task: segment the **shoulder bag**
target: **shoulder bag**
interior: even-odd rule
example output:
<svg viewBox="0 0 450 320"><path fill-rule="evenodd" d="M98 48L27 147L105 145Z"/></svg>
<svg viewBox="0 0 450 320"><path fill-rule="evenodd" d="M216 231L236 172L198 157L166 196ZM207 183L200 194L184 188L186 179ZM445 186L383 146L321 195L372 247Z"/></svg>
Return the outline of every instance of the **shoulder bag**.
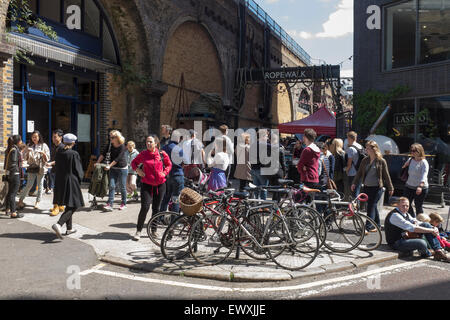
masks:
<svg viewBox="0 0 450 320"><path fill-rule="evenodd" d="M325 170L325 173L327 177L327 189L337 190L337 188L336 184L329 176L328 171L326 167L325 163L322 158L322 163Z"/></svg>
<svg viewBox="0 0 450 320"><path fill-rule="evenodd" d="M410 162L412 158L408 158L410 159L406 161L409 162L409 163L404 169L403 167L400 173L400 179L402 182L406 182L408 180L409 176L409 169Z"/></svg>

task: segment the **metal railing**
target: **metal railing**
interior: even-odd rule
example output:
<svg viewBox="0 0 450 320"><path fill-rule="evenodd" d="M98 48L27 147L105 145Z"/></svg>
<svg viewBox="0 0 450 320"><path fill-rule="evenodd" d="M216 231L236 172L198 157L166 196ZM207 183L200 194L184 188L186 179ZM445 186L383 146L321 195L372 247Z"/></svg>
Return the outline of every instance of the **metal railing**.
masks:
<svg viewBox="0 0 450 320"><path fill-rule="evenodd" d="M311 57L292 37L261 8L254 0L241 0L244 1L246 6L259 20L267 25L275 35L280 39L284 46L285 46L298 57L307 65L311 65Z"/></svg>

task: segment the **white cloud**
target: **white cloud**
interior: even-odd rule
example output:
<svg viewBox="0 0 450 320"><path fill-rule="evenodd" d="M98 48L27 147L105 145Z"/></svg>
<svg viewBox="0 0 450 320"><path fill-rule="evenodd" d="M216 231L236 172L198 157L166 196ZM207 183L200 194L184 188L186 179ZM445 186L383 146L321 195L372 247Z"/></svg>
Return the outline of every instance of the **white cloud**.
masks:
<svg viewBox="0 0 450 320"><path fill-rule="evenodd" d="M338 5L338 9L330 15L327 21L323 25L323 32L317 33L315 37L322 38L335 38L343 36L353 32L353 0L342 0Z"/></svg>
<svg viewBox="0 0 450 320"><path fill-rule="evenodd" d="M340 0L336 11L330 14L327 21L322 24L323 31L315 34L309 32L292 30L288 32L291 36L300 38L306 40L316 38L337 38L345 36L349 34L353 33L353 0ZM322 2L326 2L328 0L322 0ZM277 0L267 0L270 1L279 1Z"/></svg>

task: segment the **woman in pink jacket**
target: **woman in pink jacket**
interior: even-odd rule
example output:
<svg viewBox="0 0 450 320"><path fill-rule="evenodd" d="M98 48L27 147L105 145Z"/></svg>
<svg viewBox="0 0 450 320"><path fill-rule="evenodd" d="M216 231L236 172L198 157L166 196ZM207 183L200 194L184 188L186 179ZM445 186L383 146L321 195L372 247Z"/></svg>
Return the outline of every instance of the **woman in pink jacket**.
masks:
<svg viewBox="0 0 450 320"><path fill-rule="evenodd" d="M165 152L158 149L159 145L159 138L155 135L151 135L147 137L146 142L147 150L142 151L131 163L131 166L141 178L142 183L141 190L141 207L138 218L137 225L137 231L132 240L139 241L140 236L151 204L152 206L152 215L157 214L159 211L161 203L166 191L166 178L171 170L172 164L169 157Z"/></svg>

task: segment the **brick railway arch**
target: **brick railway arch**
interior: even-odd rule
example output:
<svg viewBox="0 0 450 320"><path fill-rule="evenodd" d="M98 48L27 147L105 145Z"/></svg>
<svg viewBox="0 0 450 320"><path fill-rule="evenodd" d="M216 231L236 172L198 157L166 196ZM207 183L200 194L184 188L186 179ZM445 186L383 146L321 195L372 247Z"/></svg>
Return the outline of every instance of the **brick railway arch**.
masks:
<svg viewBox="0 0 450 320"><path fill-rule="evenodd" d="M168 124L175 125L177 109L176 100L181 75L183 72L186 85L187 99L188 106L202 93L206 92L211 93L217 93L224 99L225 87L225 74L217 43L212 33L206 24L191 16L185 16L178 19L174 22L169 30L161 48L161 52L163 59L161 71L161 80L168 85L168 91L161 97L161 124ZM171 116L174 112L176 116ZM191 45L193 41L195 45Z"/></svg>

